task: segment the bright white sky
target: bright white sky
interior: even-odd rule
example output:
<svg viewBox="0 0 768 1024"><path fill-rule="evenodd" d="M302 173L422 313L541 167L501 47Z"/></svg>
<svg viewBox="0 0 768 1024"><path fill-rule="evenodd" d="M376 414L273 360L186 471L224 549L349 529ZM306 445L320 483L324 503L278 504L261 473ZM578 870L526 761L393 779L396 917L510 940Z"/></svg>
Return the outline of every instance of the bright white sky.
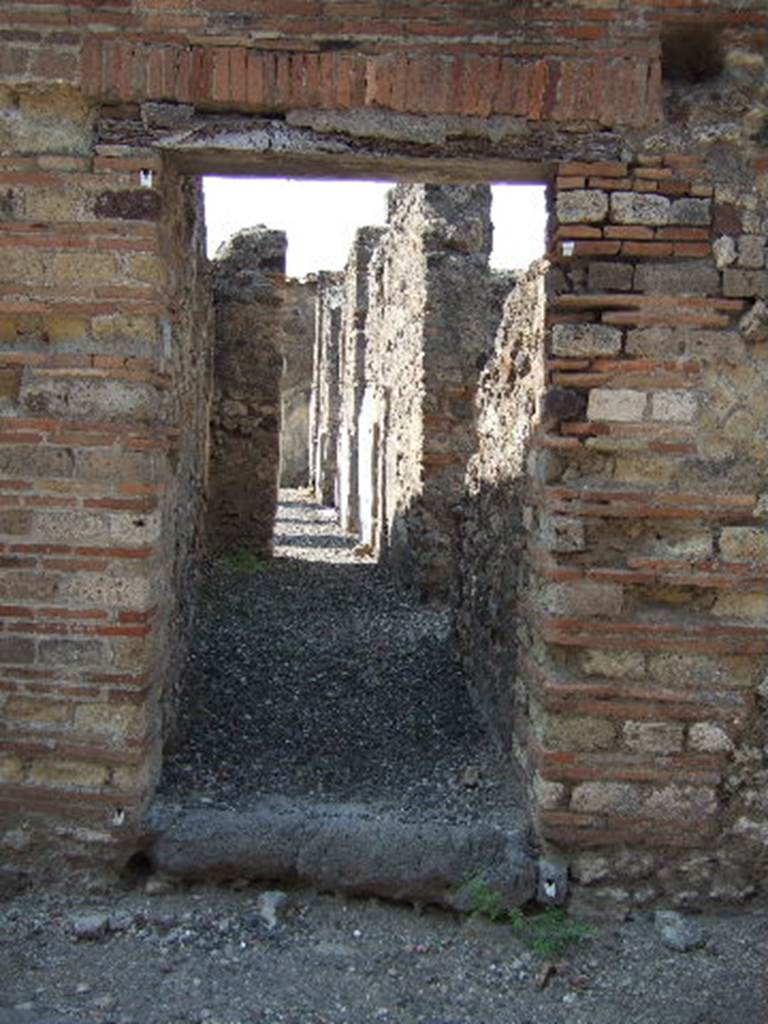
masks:
<svg viewBox="0 0 768 1024"><path fill-rule="evenodd" d="M392 183L295 179L216 178L206 177L204 181L208 253L211 257L222 242L239 229L260 224L286 231L288 236L287 272L290 277L300 277L319 270L341 270L345 264L355 232L359 227L386 223L386 194ZM544 187L539 185L494 185L493 190L492 217L494 224L494 245L490 265L501 269L523 268L543 253L545 224Z"/></svg>

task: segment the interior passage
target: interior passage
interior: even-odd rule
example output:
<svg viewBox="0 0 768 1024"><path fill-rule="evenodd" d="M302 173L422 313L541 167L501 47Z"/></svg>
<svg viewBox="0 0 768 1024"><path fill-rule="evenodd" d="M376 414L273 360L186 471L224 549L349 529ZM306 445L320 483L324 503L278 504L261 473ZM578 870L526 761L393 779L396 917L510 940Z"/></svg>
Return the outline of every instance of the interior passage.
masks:
<svg viewBox="0 0 768 1024"><path fill-rule="evenodd" d="M187 667L186 696L177 751L167 757L161 794L176 801L244 808L265 796L282 795L313 800L348 801L448 820L504 819L520 801L509 766L497 755L470 705L454 643L449 612L441 606L425 605L396 591L384 569L355 547L355 540L341 531L335 511L317 504L305 490L282 490L275 532L275 558L264 562L238 555L211 561L206 567L194 647Z"/></svg>

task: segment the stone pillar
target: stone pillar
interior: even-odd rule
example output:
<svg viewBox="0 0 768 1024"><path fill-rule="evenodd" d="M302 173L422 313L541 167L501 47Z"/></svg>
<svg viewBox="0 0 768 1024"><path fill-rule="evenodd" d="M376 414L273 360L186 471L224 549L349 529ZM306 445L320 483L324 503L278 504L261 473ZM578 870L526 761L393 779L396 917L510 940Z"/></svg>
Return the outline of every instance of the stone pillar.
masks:
<svg viewBox="0 0 768 1024"><path fill-rule="evenodd" d="M358 424L362 406L364 389L365 353L367 338L368 289L369 285L368 272L371 255L385 228L366 227L357 231L345 271L340 348L340 416L338 438L337 473L338 478L337 487L339 512L342 528L348 531L356 531L360 526L358 469L359 455Z"/></svg>
<svg viewBox="0 0 768 1024"><path fill-rule="evenodd" d="M281 343L283 358L283 373L280 386L281 419L280 440L280 486L293 488L309 486L309 420L313 370L312 366L315 322L316 278L310 277L306 281L288 280L285 284L281 326Z"/></svg>
<svg viewBox="0 0 768 1024"><path fill-rule="evenodd" d="M339 345L342 311L343 275L339 273L321 272L318 277L314 354L313 387L310 411L310 484L317 498L326 505L334 505L336 498L336 469L340 399L339 388Z"/></svg>
<svg viewBox="0 0 768 1024"><path fill-rule="evenodd" d="M260 226L238 232L220 249L212 263L215 321L214 394L211 423L207 536L210 551L247 550L265 558L271 555L279 469L280 387L283 365L280 340L286 245L285 233Z"/></svg>

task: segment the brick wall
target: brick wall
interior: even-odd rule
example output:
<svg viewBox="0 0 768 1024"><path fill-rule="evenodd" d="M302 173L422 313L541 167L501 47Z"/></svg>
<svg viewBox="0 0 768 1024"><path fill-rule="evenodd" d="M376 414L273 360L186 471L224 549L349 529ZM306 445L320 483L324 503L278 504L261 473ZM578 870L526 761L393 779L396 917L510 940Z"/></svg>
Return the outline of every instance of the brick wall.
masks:
<svg viewBox="0 0 768 1024"><path fill-rule="evenodd" d="M765 239L768 234L765 51L768 17L763 0L640 2L402 4L390 11L324 2L241 4L70 0L54 4L9 0L0 11L0 398L2 601L0 675L6 743L0 764L3 852L30 861L36 815L47 821L58 863L130 838L158 767L161 703L172 718L173 678L189 609L173 595L188 592L199 520L208 363L206 305L197 268L194 188L173 170L221 169L226 157L244 168L355 173L455 180L541 174L558 162L547 337L549 382L531 445L523 522L530 535L528 566L516 604L524 616L523 743L544 841L568 855L583 887L609 885L650 901L661 891L734 900L759 885L768 837L765 691ZM713 28L722 60L713 72L669 48L674 26ZM661 33L666 33L666 83L660 77Z"/></svg>
<svg viewBox="0 0 768 1024"><path fill-rule="evenodd" d="M74 91L13 88L2 93L6 144L15 153L2 157L2 193L6 201L0 293L2 416L0 543L3 557L0 695L4 725L1 809L12 849L36 849L35 820L52 816L62 822L58 853L77 863L99 844L79 842L84 834L109 846L133 829L158 771L162 731L171 727L174 692L190 610L187 600L200 522L200 408L205 408L207 301L202 287L197 187L166 169L157 155L126 150L92 151L92 115ZM153 170L152 187L139 186L139 166Z"/></svg>
<svg viewBox="0 0 768 1024"><path fill-rule="evenodd" d="M765 722L757 716L768 651L766 582L768 546L764 489L766 466L766 322L754 300L765 291L766 218L736 181L723 181L728 169L687 154L641 153L631 164L563 165L557 174L547 341L549 383L533 445L535 465L527 513L531 518L530 573L524 599L530 608L530 642L519 667L529 686L529 728L523 744L531 763L542 837L563 848L601 850L580 857L575 875L585 881L611 876L627 883L625 898L643 903L668 890L733 900L752 892L766 810ZM620 852L626 845L664 851L633 864ZM689 848L717 850L709 859L670 853Z"/></svg>

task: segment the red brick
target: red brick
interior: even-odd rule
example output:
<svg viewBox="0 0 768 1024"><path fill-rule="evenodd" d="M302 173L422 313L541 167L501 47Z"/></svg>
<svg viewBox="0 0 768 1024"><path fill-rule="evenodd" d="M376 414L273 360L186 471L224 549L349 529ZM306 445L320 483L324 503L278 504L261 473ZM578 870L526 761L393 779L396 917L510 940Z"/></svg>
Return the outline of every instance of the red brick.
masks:
<svg viewBox="0 0 768 1024"><path fill-rule="evenodd" d="M684 241L700 241L709 239L709 230L705 228L674 226L662 227L656 229L656 237L661 240Z"/></svg>
<svg viewBox="0 0 768 1024"><path fill-rule="evenodd" d="M648 258L662 258L672 256L674 252L674 248L671 243L663 242L650 242L628 241L622 245L622 254L628 256Z"/></svg>
<svg viewBox="0 0 768 1024"><path fill-rule="evenodd" d="M583 225L576 224L572 225L560 225L555 232L555 240L566 239L599 239L603 236L601 228L588 225Z"/></svg>
<svg viewBox="0 0 768 1024"><path fill-rule="evenodd" d="M150 557L156 553L156 549L151 547L132 548L118 547L76 547L75 553L82 556L93 556L105 558L140 559L145 559Z"/></svg>
<svg viewBox="0 0 768 1024"><path fill-rule="evenodd" d="M615 162L599 162L595 163L579 162L571 162L558 164L558 173L567 176L573 175L584 176L596 176L614 178L624 178L627 173L627 164Z"/></svg>
<svg viewBox="0 0 768 1024"><path fill-rule="evenodd" d="M605 846L677 847L688 848L709 845L714 829L714 823L693 827L690 822L664 821L649 822L644 819L632 819L630 828L607 815L600 819L594 819L584 815L577 815L556 821L552 820L553 812L546 811L539 814L539 828L543 837L554 843L566 846L600 847Z"/></svg>
<svg viewBox="0 0 768 1024"><path fill-rule="evenodd" d="M563 176L556 177L555 185L558 190L578 189L582 189L586 187L586 180L584 177L574 176L567 177Z"/></svg>
<svg viewBox="0 0 768 1024"><path fill-rule="evenodd" d="M674 256L685 258L700 258L710 256L712 251L710 243L676 243L674 246Z"/></svg>
<svg viewBox="0 0 768 1024"><path fill-rule="evenodd" d="M633 172L636 178L655 180L670 179L674 177L674 171L668 167L646 167L637 167Z"/></svg>
<svg viewBox="0 0 768 1024"><path fill-rule="evenodd" d="M619 242L610 240L596 241L585 241L577 240L575 244L574 256L579 257L586 256L615 255L619 253L621 247Z"/></svg>
<svg viewBox="0 0 768 1024"><path fill-rule="evenodd" d="M589 179L588 188L601 189L606 191L619 190L626 190L630 188L631 184L629 178L613 178L595 177Z"/></svg>
<svg viewBox="0 0 768 1024"><path fill-rule="evenodd" d="M654 238L654 233L652 228L638 225L634 226L627 226L619 227L610 225L606 225L604 229L605 238L625 240L623 239L636 240L650 240Z"/></svg>

